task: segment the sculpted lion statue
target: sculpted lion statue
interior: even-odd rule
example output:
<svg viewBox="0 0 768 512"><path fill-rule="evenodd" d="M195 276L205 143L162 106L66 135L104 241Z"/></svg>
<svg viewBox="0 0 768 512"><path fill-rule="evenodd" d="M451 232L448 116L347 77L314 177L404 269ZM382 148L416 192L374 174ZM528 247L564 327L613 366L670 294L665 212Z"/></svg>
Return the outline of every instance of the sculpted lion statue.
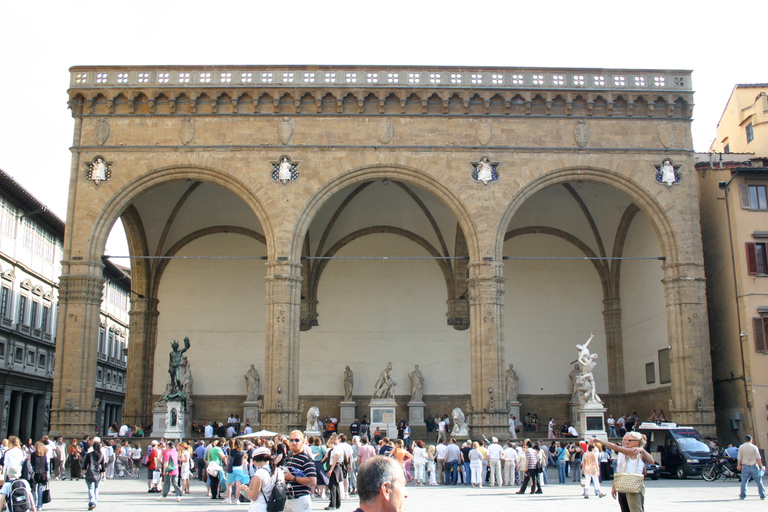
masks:
<svg viewBox="0 0 768 512"><path fill-rule="evenodd" d="M308 411L306 417L307 418L306 429L308 431L319 431L319 426L318 422L319 416L319 411L318 407L311 407Z"/></svg>
<svg viewBox="0 0 768 512"><path fill-rule="evenodd" d="M460 408L457 407L453 409L452 414L454 425L452 431L452 435L458 435L462 436L468 434L468 428L464 413L462 411Z"/></svg>

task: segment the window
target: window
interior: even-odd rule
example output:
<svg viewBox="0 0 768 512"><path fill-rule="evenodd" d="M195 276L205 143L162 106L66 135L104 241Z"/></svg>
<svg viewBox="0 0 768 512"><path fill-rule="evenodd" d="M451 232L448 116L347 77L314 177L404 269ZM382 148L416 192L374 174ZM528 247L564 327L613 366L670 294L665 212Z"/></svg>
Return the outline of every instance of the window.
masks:
<svg viewBox="0 0 768 512"><path fill-rule="evenodd" d="M26 308L27 297L23 296L20 296L19 306L18 323L20 324L24 324L25 320Z"/></svg>
<svg viewBox="0 0 768 512"><path fill-rule="evenodd" d="M768 210L768 196L765 185L758 185L742 184L740 187L742 206L743 209L758 210Z"/></svg>
<svg viewBox="0 0 768 512"><path fill-rule="evenodd" d="M730 149L730 145L728 142L724 147L724 153L729 154L731 152Z"/></svg>
<svg viewBox="0 0 768 512"><path fill-rule="evenodd" d="M39 306L39 302L33 300L32 303L30 311L30 324L33 328L37 328L37 321Z"/></svg>
<svg viewBox="0 0 768 512"><path fill-rule="evenodd" d="M753 128L753 124L750 122L746 127L746 135L747 143L750 143L754 138Z"/></svg>
<svg viewBox="0 0 768 512"><path fill-rule="evenodd" d="M36 355L34 351L29 351L27 354L27 358L26 365L34 367L35 363Z"/></svg>
<svg viewBox="0 0 768 512"><path fill-rule="evenodd" d="M23 363L24 357L24 348L19 346L15 348L14 357L14 361L17 363Z"/></svg>
<svg viewBox="0 0 768 512"><path fill-rule="evenodd" d="M39 369L45 369L46 367L46 355L47 354L41 353L39 354L38 355L38 361L37 365Z"/></svg>
<svg viewBox="0 0 768 512"><path fill-rule="evenodd" d="M651 384L655 383L655 364L654 362L650 362L645 365L646 377L646 382L647 384Z"/></svg>
<svg viewBox="0 0 768 512"><path fill-rule="evenodd" d="M671 382L670 359L670 350L668 349L658 350L659 368L659 384L666 384Z"/></svg>
<svg viewBox="0 0 768 512"><path fill-rule="evenodd" d="M98 354L104 354L105 329L102 326L99 331L98 350Z"/></svg>
<svg viewBox="0 0 768 512"><path fill-rule="evenodd" d="M768 318L764 317L757 317L753 319L753 335L755 347L755 352L766 352L766 327L768 327Z"/></svg>
<svg viewBox="0 0 768 512"><path fill-rule="evenodd" d="M2 290L0 293L0 316L4 318L9 318L10 306L9 302L10 294L10 288L6 287L7 286L2 286Z"/></svg>
<svg viewBox="0 0 768 512"><path fill-rule="evenodd" d="M40 323L40 328L44 333L48 333L48 321L50 314L50 306L43 305L42 311L42 315Z"/></svg>
<svg viewBox="0 0 768 512"><path fill-rule="evenodd" d="M103 372L101 368L100 367L97 371L97 381L100 382L103 380Z"/></svg>
<svg viewBox="0 0 768 512"><path fill-rule="evenodd" d="M0 359L5 359L6 345L5 341L0 341Z"/></svg>
<svg viewBox="0 0 768 512"><path fill-rule="evenodd" d="M766 259L766 242L747 242L746 247L748 274L753 275L763 275L768 274L768 262Z"/></svg>

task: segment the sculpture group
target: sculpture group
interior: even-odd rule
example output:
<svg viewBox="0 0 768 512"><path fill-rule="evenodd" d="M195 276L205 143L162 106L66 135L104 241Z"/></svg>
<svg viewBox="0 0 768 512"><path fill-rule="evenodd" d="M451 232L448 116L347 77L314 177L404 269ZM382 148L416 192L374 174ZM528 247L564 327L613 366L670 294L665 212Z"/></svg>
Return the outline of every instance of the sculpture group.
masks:
<svg viewBox="0 0 768 512"><path fill-rule="evenodd" d="M576 346L578 353L577 363L569 375L571 381L572 393L572 403L581 404L599 404L603 403L599 396L597 395L593 373L596 364L597 354L589 354L588 346L594 336L593 333L584 345L578 344Z"/></svg>

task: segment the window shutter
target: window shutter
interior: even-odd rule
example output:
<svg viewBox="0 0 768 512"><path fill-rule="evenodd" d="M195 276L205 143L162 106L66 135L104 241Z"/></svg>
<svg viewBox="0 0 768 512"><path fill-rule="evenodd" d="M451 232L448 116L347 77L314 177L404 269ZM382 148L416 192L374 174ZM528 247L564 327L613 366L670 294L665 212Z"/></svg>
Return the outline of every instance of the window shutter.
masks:
<svg viewBox="0 0 768 512"><path fill-rule="evenodd" d="M757 318L753 318L753 333L755 345L755 350L758 352L766 352L765 334L764 325L764 320L761 316Z"/></svg>
<svg viewBox="0 0 768 512"><path fill-rule="evenodd" d="M748 184L740 184L741 205L743 209L750 209L750 201L749 188Z"/></svg>
<svg viewBox="0 0 768 512"><path fill-rule="evenodd" d="M753 275L757 275L758 273L756 256L755 247L755 243L751 242L746 242L746 250L748 270L748 274Z"/></svg>

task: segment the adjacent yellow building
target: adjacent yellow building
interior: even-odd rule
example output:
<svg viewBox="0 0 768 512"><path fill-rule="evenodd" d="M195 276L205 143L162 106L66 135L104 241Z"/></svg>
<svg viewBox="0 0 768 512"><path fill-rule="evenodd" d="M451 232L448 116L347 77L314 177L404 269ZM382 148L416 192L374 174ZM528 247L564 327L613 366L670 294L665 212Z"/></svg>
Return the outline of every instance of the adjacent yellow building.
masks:
<svg viewBox="0 0 768 512"><path fill-rule="evenodd" d="M768 155L768 83L760 84L737 84L734 88L717 127L717 135L710 148L710 152L719 153L752 153L763 156Z"/></svg>

